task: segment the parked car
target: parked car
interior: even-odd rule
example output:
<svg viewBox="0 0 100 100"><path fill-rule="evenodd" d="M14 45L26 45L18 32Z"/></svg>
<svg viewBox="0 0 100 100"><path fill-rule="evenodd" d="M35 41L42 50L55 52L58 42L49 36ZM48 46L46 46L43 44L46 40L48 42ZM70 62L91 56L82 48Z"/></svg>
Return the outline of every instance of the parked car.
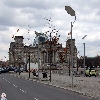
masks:
<svg viewBox="0 0 100 100"><path fill-rule="evenodd" d="M23 72L18 68L13 71L15 72L17 73L18 72L21 72L19 73Z"/></svg>
<svg viewBox="0 0 100 100"><path fill-rule="evenodd" d="M4 72L9 72L9 69L6 67L2 68L6 71Z"/></svg>
<svg viewBox="0 0 100 100"><path fill-rule="evenodd" d="M0 75L2 70L0 67Z"/></svg>
<svg viewBox="0 0 100 100"><path fill-rule="evenodd" d="M10 71L14 71L16 69L13 67L9 67L8 70Z"/></svg>
<svg viewBox="0 0 100 100"><path fill-rule="evenodd" d="M1 73L6 73L6 69L5 68L1 68Z"/></svg>
<svg viewBox="0 0 100 100"><path fill-rule="evenodd" d="M91 76L89 77L94 76L96 77L96 72L95 68L87 67L85 73L86 78L87 76Z"/></svg>

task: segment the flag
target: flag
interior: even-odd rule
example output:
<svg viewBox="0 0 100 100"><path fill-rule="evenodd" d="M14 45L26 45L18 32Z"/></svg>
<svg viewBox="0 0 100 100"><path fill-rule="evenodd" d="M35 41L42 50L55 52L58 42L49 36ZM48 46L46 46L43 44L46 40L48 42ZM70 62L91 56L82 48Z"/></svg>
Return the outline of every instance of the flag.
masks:
<svg viewBox="0 0 100 100"><path fill-rule="evenodd" d="M67 48L64 48L64 52L68 51L67 50Z"/></svg>
<svg viewBox="0 0 100 100"><path fill-rule="evenodd" d="M14 38L14 35L11 37Z"/></svg>
<svg viewBox="0 0 100 100"><path fill-rule="evenodd" d="M71 32L67 34L70 35L71 35L71 33Z"/></svg>
<svg viewBox="0 0 100 100"><path fill-rule="evenodd" d="M17 33L19 30L20 29L17 29Z"/></svg>

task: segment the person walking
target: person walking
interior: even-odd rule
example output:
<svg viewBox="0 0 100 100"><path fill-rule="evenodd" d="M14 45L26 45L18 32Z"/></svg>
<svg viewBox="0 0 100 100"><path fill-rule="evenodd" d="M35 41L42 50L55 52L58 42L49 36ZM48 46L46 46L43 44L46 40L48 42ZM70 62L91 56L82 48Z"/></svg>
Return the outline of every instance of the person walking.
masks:
<svg viewBox="0 0 100 100"><path fill-rule="evenodd" d="M32 72L35 77L36 75L36 70L34 68Z"/></svg>

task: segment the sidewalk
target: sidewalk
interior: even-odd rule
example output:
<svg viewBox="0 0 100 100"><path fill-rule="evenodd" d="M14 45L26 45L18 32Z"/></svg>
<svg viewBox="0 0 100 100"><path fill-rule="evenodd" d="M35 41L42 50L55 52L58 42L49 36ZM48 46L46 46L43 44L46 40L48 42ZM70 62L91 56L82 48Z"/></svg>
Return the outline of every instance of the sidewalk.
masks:
<svg viewBox="0 0 100 100"><path fill-rule="evenodd" d="M84 95L86 95L90 97L97 98L100 100L100 77L92 77L94 76L90 77L85 77L83 76L79 77L75 77L74 75L73 80L73 89L72 86L72 78L71 76L60 74L62 75L57 74L53 74L52 72L51 77L51 82L49 82L49 78L44 79L42 73L40 73L39 76L40 82L46 84L51 85L62 88L67 89L73 91L77 91L75 92L82 93ZM19 76L18 72L16 75L15 73L13 74L12 75L24 78L27 79L29 79L28 76L29 78L29 73L24 73L26 72L22 73L21 72L20 76ZM30 80L37 81L38 81L38 78L33 76L32 72L30 75L30 79ZM49 77L49 74L48 75Z"/></svg>

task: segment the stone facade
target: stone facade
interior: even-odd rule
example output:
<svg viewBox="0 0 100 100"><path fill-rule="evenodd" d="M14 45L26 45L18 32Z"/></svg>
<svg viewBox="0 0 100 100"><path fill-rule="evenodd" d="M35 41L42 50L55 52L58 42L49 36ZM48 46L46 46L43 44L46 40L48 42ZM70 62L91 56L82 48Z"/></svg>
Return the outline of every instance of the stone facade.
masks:
<svg viewBox="0 0 100 100"><path fill-rule="evenodd" d="M70 49L71 51L70 42L70 38L66 43L66 47L64 48L63 49L62 44L58 43L58 38L56 37L53 38L51 42L52 42L50 45L50 41L49 40L43 43L39 43L39 49L37 44L35 47L31 46L25 46L23 42L23 38L24 40L23 36L15 36L14 41L15 39L15 42L11 42L10 44L9 53L9 58L10 64L12 64L14 66L18 67L20 65L24 65L28 63L29 62L28 58L29 60L29 54L30 56L30 62L34 63L38 63L38 50L39 52L39 57L40 67L42 68L46 66L50 63L50 59L51 61L51 63L55 65L59 64L57 65L61 64L61 67L63 64L68 67L69 65L69 63L68 63L71 56L70 55ZM77 64L77 49L75 45L75 39L73 39L73 59L74 65L76 68ZM51 45L51 47L49 46ZM66 52L65 50L66 48ZM67 64L66 62L67 60Z"/></svg>
<svg viewBox="0 0 100 100"><path fill-rule="evenodd" d="M67 47L66 56L67 60L66 58L67 64L67 66L71 66L71 39L68 39L66 42L66 49ZM73 56L73 66L76 67L77 67L77 49L75 45L75 39L72 39L72 48L73 54L72 52Z"/></svg>
<svg viewBox="0 0 100 100"><path fill-rule="evenodd" d="M15 39L15 42L11 42L10 44L9 53L9 60L11 65L12 63L12 65L17 67L18 66L20 65L18 64L23 65L28 63L29 56L29 54L31 59L30 60L31 62L35 62L36 61L35 56L37 59L37 54L36 56L37 52L36 54L37 50L37 47L25 46L23 42L23 38L24 40L23 36L15 36L14 41Z"/></svg>

